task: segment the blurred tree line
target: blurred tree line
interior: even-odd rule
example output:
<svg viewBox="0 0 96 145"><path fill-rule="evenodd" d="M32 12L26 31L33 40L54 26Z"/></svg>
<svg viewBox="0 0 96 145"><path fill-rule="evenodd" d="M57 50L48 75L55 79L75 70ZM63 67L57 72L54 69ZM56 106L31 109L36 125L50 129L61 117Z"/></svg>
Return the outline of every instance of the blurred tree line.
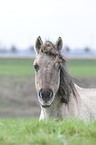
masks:
<svg viewBox="0 0 96 145"><path fill-rule="evenodd" d="M67 46L66 45L64 49L65 51L65 52L69 53L71 50L71 48ZM88 47L85 47L83 50L87 53L91 51L92 50ZM78 49L77 48L77 50L78 50Z"/></svg>
<svg viewBox="0 0 96 145"><path fill-rule="evenodd" d="M0 46L0 53L5 53L10 52L14 53L19 52L17 51L21 49L19 49L14 45L9 49L8 49L4 47L2 49ZM25 50L34 51L34 46L30 46L30 47Z"/></svg>
<svg viewBox="0 0 96 145"><path fill-rule="evenodd" d="M18 52L19 49L14 45L9 49L5 48L6 47L2 48L0 46L0 53L6 53L10 51L10 52L14 53ZM63 49L67 54L71 52L69 51L73 51L72 50L69 46L65 46ZM91 49L89 47L85 47L83 50L87 53L90 52ZM25 50L29 50L31 52L35 51L34 50L34 46L31 46Z"/></svg>

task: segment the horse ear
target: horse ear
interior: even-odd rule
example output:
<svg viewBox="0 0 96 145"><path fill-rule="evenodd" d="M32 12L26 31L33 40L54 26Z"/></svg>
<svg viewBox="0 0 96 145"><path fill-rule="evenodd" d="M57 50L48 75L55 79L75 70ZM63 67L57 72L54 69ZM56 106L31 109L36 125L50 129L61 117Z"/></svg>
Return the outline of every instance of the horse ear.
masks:
<svg viewBox="0 0 96 145"><path fill-rule="evenodd" d="M61 52L63 46L63 42L61 37L59 37L56 42L56 45L57 51Z"/></svg>
<svg viewBox="0 0 96 145"><path fill-rule="evenodd" d="M35 47L36 52L39 53L40 48L41 50L41 45L43 45L43 42L40 36L38 36L36 40Z"/></svg>

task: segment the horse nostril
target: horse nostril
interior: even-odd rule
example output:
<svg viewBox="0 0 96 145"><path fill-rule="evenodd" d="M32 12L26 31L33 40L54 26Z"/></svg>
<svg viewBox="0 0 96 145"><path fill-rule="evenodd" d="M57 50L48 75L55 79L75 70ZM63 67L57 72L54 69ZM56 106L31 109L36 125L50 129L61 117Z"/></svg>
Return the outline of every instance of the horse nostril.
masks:
<svg viewBox="0 0 96 145"><path fill-rule="evenodd" d="M39 92L39 97L46 101L49 101L53 96L53 91L50 89L45 89L47 90L43 89L45 90L41 89Z"/></svg>

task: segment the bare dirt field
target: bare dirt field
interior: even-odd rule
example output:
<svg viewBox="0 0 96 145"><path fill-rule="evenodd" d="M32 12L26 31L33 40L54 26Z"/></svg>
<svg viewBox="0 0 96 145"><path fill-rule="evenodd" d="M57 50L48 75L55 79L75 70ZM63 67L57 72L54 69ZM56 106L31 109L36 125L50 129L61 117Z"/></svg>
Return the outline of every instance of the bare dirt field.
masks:
<svg viewBox="0 0 96 145"><path fill-rule="evenodd" d="M35 117L39 117L40 109L38 101L36 94L34 79L34 78L23 77L1 76L0 77L0 118L24 118ZM73 81L79 85L81 87L86 87L90 88L92 87L96 88L96 78L90 78L86 77L88 78L73 78Z"/></svg>

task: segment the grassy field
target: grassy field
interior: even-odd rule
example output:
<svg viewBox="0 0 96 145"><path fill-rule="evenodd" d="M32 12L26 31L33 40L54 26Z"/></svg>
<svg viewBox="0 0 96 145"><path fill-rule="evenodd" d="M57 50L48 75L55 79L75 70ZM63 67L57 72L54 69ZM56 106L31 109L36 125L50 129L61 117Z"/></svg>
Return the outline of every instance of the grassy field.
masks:
<svg viewBox="0 0 96 145"><path fill-rule="evenodd" d="M69 60L68 63L68 71L69 71L71 75L75 76L84 77L96 77L96 58L95 60L93 59L88 59L90 60L86 59L80 59L82 60L77 59L79 60L71 59L73 60Z"/></svg>
<svg viewBox="0 0 96 145"><path fill-rule="evenodd" d="M25 76L29 77L34 76L33 61L33 59L0 59L0 75L4 75L19 76ZM80 76L78 77L82 76L80 77L84 76L84 77L86 76L91 77L89 76L94 77L96 77L96 60L87 60L89 59L83 60L84 59L80 60L76 60L72 59L73 60L68 60L67 65L69 66L67 67L69 72L72 76Z"/></svg>
<svg viewBox="0 0 96 145"><path fill-rule="evenodd" d="M29 119L23 120L25 119L19 119L15 120L9 119L5 120L1 119L0 122L0 145L50 145L64 145L64 143L68 145L96 145L96 121L94 122L84 123L84 122L77 119L73 120L74 119L66 120L65 119L61 121L61 120L56 121L52 120L48 120L40 121L40 122L36 119Z"/></svg>
<svg viewBox="0 0 96 145"><path fill-rule="evenodd" d="M14 59L16 58L12 59L2 58L0 60L0 75L5 75L18 76L22 76L27 77L25 76L29 77L27 76L31 77L29 76L34 76L33 61L33 59Z"/></svg>
<svg viewBox="0 0 96 145"><path fill-rule="evenodd" d="M56 121L47 119L39 122L38 119L0 119L0 145L50 145L66 145L67 142L67 145L96 145L96 121L92 122L92 121L88 123L89 122L84 123L84 122L77 119L64 120L60 120ZM0 75L2 79L2 75L6 80L5 76L10 76L14 77L17 82L17 78L20 78L20 76L24 77L23 82L25 77L26 78L30 79L30 77L34 77L33 60L34 59L0 59ZM73 60L68 60L67 66L68 64L68 70L72 76L83 77L96 77L96 60L75 60L71 59ZM22 85L20 85L21 87L19 91L22 90ZM17 91L14 93L18 92L18 87L17 86ZM3 89L1 87L1 91L0 94L1 93ZM9 80L10 78L11 77L6 78ZM26 92L24 92L24 93L26 96ZM8 85L9 88L9 84L5 84ZM29 84L27 87L29 88ZM16 90L16 85L15 88ZM24 89L25 91L25 86ZM7 92L8 94L8 89Z"/></svg>

